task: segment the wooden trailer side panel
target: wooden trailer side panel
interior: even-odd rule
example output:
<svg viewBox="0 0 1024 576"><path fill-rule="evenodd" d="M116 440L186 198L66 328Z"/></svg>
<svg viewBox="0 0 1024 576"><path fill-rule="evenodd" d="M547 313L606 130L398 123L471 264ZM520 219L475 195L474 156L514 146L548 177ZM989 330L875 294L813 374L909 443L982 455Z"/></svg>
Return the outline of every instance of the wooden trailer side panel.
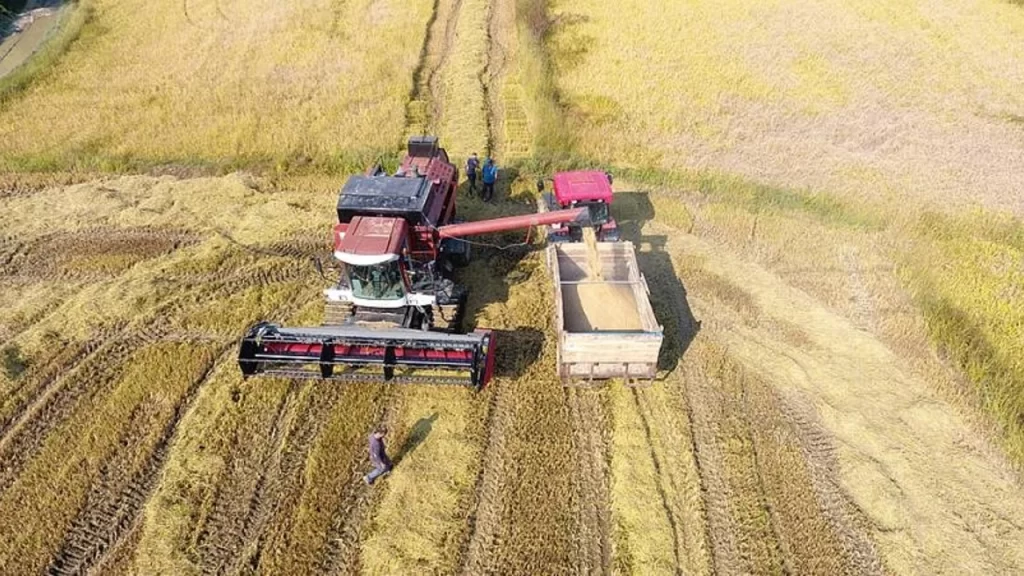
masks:
<svg viewBox="0 0 1024 576"><path fill-rule="evenodd" d="M638 333L634 334L620 333L567 333L563 341L563 362L592 362L599 359L611 362L628 363L656 363L662 339L661 334Z"/></svg>
<svg viewBox="0 0 1024 576"><path fill-rule="evenodd" d="M563 304L561 284L561 277L558 262L558 254L554 245L549 245L547 251L547 262L551 275L554 288L555 324L555 328L557 340L556 345L556 363L561 376L563 363L562 358L563 350L566 333L564 329Z"/></svg>
<svg viewBox="0 0 1024 576"><path fill-rule="evenodd" d="M632 335L598 334L590 335L566 333L562 339L561 370L563 377L592 378L596 379L622 377L641 378L653 378L657 369L657 360L662 338L657 335L640 334Z"/></svg>

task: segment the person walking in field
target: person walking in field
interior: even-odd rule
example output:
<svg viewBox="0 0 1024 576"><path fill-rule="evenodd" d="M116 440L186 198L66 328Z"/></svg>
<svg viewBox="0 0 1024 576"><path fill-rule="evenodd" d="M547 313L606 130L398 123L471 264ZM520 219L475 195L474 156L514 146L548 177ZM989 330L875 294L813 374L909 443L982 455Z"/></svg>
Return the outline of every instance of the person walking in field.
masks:
<svg viewBox="0 0 1024 576"><path fill-rule="evenodd" d="M392 463L387 455L384 442L384 438L387 433L387 428L383 426L379 426L369 437L369 454L370 460L374 467L372 471L363 477L363 481L368 485L372 485L377 478L390 473L392 467Z"/></svg>
<svg viewBox="0 0 1024 576"><path fill-rule="evenodd" d="M488 158L482 170L483 193L482 196L485 201L490 202L494 194L494 188L498 172L498 168L493 159L494 158Z"/></svg>
<svg viewBox="0 0 1024 576"><path fill-rule="evenodd" d="M466 173L469 184L469 189L470 193L476 193L476 187L477 171L480 165L480 163L476 152L474 152L466 163Z"/></svg>

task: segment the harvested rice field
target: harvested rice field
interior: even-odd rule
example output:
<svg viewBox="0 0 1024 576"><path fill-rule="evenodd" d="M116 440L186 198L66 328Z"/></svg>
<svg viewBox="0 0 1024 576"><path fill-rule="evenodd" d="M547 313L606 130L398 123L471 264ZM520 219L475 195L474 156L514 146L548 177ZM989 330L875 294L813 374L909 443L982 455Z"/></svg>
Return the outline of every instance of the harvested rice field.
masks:
<svg viewBox="0 0 1024 576"><path fill-rule="evenodd" d="M1024 338L1024 248L1017 161L1024 158L1024 7L999 0L906 2L604 2L585 0L381 0L124 2L79 0L61 8L61 24L32 56L0 81L0 566L9 574L1012 574L1024 572ZM637 258L633 272L602 256L599 242L553 272L541 232L482 235L456 279L468 288L466 325L495 331L495 378L485 387L242 377L237 360L241 335L259 319L291 326L320 326L333 265L331 228L342 183L377 160L394 169L408 135L435 134L459 167L474 150L501 166L494 201L485 202L460 183L458 217L471 221L535 212L538 179L581 166L614 173L612 217ZM560 378L558 309L569 332L639 332L653 320L664 335L654 382L611 380L566 387ZM367 437L382 424L394 470L369 487Z"/></svg>

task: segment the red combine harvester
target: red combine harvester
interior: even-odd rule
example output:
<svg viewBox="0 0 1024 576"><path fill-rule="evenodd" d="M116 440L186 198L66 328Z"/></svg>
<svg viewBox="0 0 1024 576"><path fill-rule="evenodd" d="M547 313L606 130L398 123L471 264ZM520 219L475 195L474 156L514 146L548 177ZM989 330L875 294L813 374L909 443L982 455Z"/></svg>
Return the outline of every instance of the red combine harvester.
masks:
<svg viewBox="0 0 1024 576"><path fill-rule="evenodd" d="M465 384L478 388L486 384L492 375L494 362L494 334L482 329L465 335L460 329L466 302L466 289L453 281L454 267L469 262L470 246L462 237L549 225L593 226L588 206L460 224L455 219L458 172L434 137L410 138L408 152L395 175L388 175L378 164L364 175L351 177L342 188L337 205L338 223L333 227L334 255L342 269L338 283L324 291L326 301L323 327L286 328L263 322L251 327L240 344L239 365L244 376L261 375L361 381L375 380L422 383Z"/></svg>
<svg viewBox="0 0 1024 576"><path fill-rule="evenodd" d="M620 232L615 221L608 212L613 199L612 176L607 172L593 171L577 171L556 173L552 180L553 194L544 194L544 180L537 180L538 191L542 193L543 209L547 211L585 207L590 211L591 225L595 227L598 242L616 242L620 240ZM553 224L548 235L549 242L577 242L581 240L582 227L578 225L562 224Z"/></svg>

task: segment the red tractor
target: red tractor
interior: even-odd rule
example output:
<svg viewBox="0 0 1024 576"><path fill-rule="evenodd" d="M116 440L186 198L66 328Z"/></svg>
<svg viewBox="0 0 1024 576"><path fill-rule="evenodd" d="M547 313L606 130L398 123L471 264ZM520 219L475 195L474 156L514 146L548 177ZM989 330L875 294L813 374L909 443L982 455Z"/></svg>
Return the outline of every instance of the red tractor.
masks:
<svg viewBox="0 0 1024 576"><path fill-rule="evenodd" d="M244 376L266 375L351 380L386 380L439 383L463 383L480 388L490 379L494 360L494 335L485 329L462 335L459 331L466 303L466 289L453 281L454 268L469 261L470 245L461 237L548 225L593 226L589 206L461 224L455 220L458 172L434 137L411 138L407 152L396 174L389 175L377 164L364 175L350 177L341 190L337 206L338 223L333 227L334 257L342 267L338 283L324 291L326 299L324 326L312 328L284 328L264 322L252 327L241 342L238 362Z"/></svg>
<svg viewBox="0 0 1024 576"><path fill-rule="evenodd" d="M620 240L620 232L614 219L608 212L613 199L612 178L610 172L592 171L557 172L552 180L553 194L544 194L544 180L537 180L538 191L542 193L543 209L547 210L568 209L582 207L587 207L599 242L616 242ZM552 242L581 241L582 227L574 224L552 224L547 239Z"/></svg>

